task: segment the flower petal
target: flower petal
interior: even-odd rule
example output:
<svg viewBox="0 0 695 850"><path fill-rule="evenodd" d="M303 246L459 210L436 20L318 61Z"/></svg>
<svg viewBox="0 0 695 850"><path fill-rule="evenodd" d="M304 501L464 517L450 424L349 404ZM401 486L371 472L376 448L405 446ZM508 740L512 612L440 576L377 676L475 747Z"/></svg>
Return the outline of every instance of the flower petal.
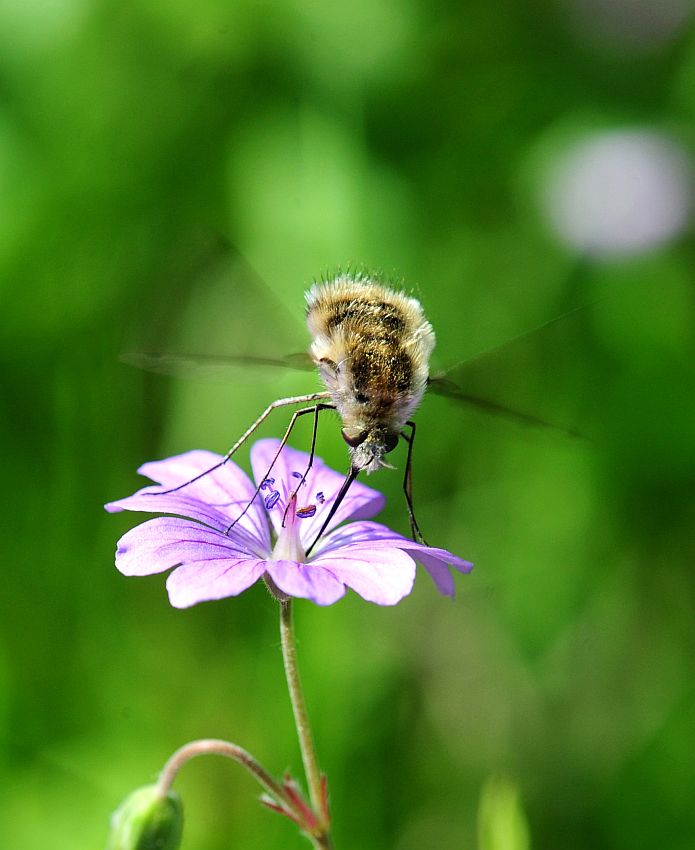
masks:
<svg viewBox="0 0 695 850"><path fill-rule="evenodd" d="M315 564L304 564L293 561L280 560L266 562L267 571L279 589L289 595L302 598L307 598L320 605L328 605L332 604L342 597L346 591L344 584L331 572Z"/></svg>
<svg viewBox="0 0 695 850"><path fill-rule="evenodd" d="M413 553L416 558L425 568L434 582L437 589L441 594L446 595L453 598L455 594L455 586L454 579L449 569L449 565L444 561L428 555L421 551L417 553Z"/></svg>
<svg viewBox="0 0 695 850"><path fill-rule="evenodd" d="M313 503L318 507L314 515L301 521L300 536L306 549L313 542L321 527L344 480L344 476L328 468L321 458L315 456L312 467L298 493L298 508ZM268 512L277 534L282 524L283 512L290 493L306 470L309 460L307 453L285 446L282 451L270 474L276 481L274 486L281 489L282 502ZM379 513L385 505L385 496L356 480L352 485L328 527L328 531L348 519L366 519ZM276 438L256 441L251 451L251 462L255 478L258 483L268 475L268 471L280 444ZM323 493L323 501L316 497Z"/></svg>
<svg viewBox="0 0 695 850"><path fill-rule="evenodd" d="M176 515L192 519L217 530L222 531L230 524L227 516L213 506L209 506L199 500L185 495L181 492L163 495L159 492L160 488L155 486L149 486L138 490L134 495L105 504L105 508L110 514L126 510L151 513L164 513Z"/></svg>
<svg viewBox="0 0 695 850"><path fill-rule="evenodd" d="M209 504L225 503L232 494L237 499L247 495L249 499L255 489L246 473L231 460L227 461L223 466L213 469L223 461L223 456L213 452L204 450L193 450L159 461L147 462L138 469L139 474L147 477L161 485L165 489L172 488L190 480L203 473L202 477L185 488L189 494Z"/></svg>
<svg viewBox="0 0 695 850"><path fill-rule="evenodd" d="M279 533L289 496L296 490L310 456L285 446L273 471L272 490L250 506L256 488L233 462L211 471L223 458L210 452L196 451L158 462L145 464L140 471L159 483L142 489L132 496L106 505L108 511L128 510L174 514L151 519L128 532L120 539L115 559L118 570L127 575L146 575L174 569L167 581L170 600L175 607L186 607L202 601L237 595L267 573L281 591L327 606L341 598L349 587L368 600L382 605L395 604L412 590L416 559L429 571L439 591L453 596L454 586L449 567L468 573L473 565L447 551L417 543L377 523L365 520L383 507L383 495L355 481L323 538L318 544L309 563L301 563L304 553L297 538L295 551L276 551L272 556L265 504L278 505L267 509ZM304 547L313 542L345 478L329 468L317 457L298 495L299 508L291 514ZM265 476L280 444L279 440L262 440L252 448L252 461L256 474ZM229 526L246 507L245 514L230 530ZM187 485L174 493L161 492L183 484ZM344 519L360 520L337 528ZM203 472L201 479L187 483Z"/></svg>
<svg viewBox="0 0 695 850"><path fill-rule="evenodd" d="M313 562L313 566L325 568L366 600L382 605L394 605L411 592L415 576L415 562L408 554L396 548L383 548L376 552L369 545L346 547L318 557Z"/></svg>
<svg viewBox="0 0 695 850"><path fill-rule="evenodd" d="M264 562L256 559L235 560L224 558L189 564L178 567L168 578L166 584L170 602L176 608L187 608L200 602L215 600L238 595L256 582L265 572Z"/></svg>
<svg viewBox="0 0 695 850"><path fill-rule="evenodd" d="M450 596L454 596L454 583L449 572L449 566L463 573L469 573L473 568L473 564L460 558L446 550L418 543L397 533L378 523L370 522L356 522L336 530L322 539L316 551L316 559L351 550L352 546L369 547L375 553L381 553L385 550L396 548L409 554L425 568L432 578L440 593Z"/></svg>
<svg viewBox="0 0 695 850"><path fill-rule="evenodd" d="M317 545L315 551L317 555L330 552L350 545L369 544L386 541L394 545L412 543L413 541L379 523L371 521L356 521L325 534Z"/></svg>
<svg viewBox="0 0 695 850"><path fill-rule="evenodd" d="M227 536L196 523L174 517L158 517L140 524L126 533L118 542L116 554L116 566L123 575L140 576L160 573L180 564L225 558L230 559L258 558L257 554L235 538Z"/></svg>
<svg viewBox="0 0 695 850"><path fill-rule="evenodd" d="M138 471L158 482L159 486L149 486L141 489L131 496L108 503L105 507L110 513L124 510L173 514L193 519L220 531L225 531L250 502L255 489L247 475L231 461L218 469L208 472L214 465L222 460L222 456L206 451L196 450L164 460L144 464ZM249 507L247 512L234 527L251 535L266 551L270 544L267 521L259 499ZM161 493L188 481L201 473L207 473L200 479L175 492Z"/></svg>

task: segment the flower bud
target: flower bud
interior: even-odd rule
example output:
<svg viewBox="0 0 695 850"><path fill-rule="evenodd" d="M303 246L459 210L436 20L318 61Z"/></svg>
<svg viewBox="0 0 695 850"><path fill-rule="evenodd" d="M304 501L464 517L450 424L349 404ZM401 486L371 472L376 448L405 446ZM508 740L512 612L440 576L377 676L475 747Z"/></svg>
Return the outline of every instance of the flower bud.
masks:
<svg viewBox="0 0 695 850"><path fill-rule="evenodd" d="M530 846L529 829L521 802L518 787L511 780L498 776L492 776L486 782L482 791L478 814L478 845L481 850L529 850Z"/></svg>
<svg viewBox="0 0 695 850"><path fill-rule="evenodd" d="M175 792L171 791L164 795L156 785L149 785L136 790L129 795L112 815L107 850L177 850L180 845L183 822L183 814L180 798Z"/></svg>

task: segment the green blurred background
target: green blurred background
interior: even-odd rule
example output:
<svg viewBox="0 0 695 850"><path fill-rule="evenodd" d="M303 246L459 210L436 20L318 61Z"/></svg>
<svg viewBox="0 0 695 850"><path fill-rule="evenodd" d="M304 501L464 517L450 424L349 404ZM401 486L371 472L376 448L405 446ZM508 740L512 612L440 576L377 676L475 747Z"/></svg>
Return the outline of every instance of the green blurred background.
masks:
<svg viewBox="0 0 695 850"><path fill-rule="evenodd" d="M591 431L592 443L514 424L432 397L420 409L415 474L419 519L429 539L477 562L449 602L420 574L411 598L389 610L349 597L327 610L299 601L295 611L303 676L321 761L330 778L337 848L473 848L480 789L491 774L503 772L518 782L534 848L695 848L694 507L693 233L688 218L690 157L695 149L695 45L687 3L598 2L355 2L176 0L6 0L0 6L0 246L4 515L0 661L0 831L2 847L83 850L104 846L109 814L131 789L152 779L172 750L195 736L224 736L251 750L276 773L301 770L282 673L275 605L261 586L236 599L175 612L168 605L162 578L125 579L113 567L114 542L137 518L103 513L102 503L134 491L139 463L196 447L224 451L270 399L317 387L311 374L230 374L227 380L183 380L134 370L117 359L128 350L278 353L304 349L303 292L315 277L350 263L377 269L418 293L437 331L440 366L494 347L578 304L594 304L549 339L542 333L472 364L476 391ZM659 237L611 247L610 221L578 245L548 213L547 194L569 195L557 169L578 139L621 130L654 134L678 147L681 179L656 178L667 199L644 201L645 215L661 222L679 190L681 211ZM291 825L259 807L253 782L230 762L200 759L185 769L178 784L186 804L185 849L308 847ZM384 471L369 480L390 499L383 521L406 532L399 473ZM347 455L335 424L320 433L320 454L343 470ZM281 414L262 433L280 434ZM626 186L643 185L633 168ZM307 428L293 442L306 448Z"/></svg>

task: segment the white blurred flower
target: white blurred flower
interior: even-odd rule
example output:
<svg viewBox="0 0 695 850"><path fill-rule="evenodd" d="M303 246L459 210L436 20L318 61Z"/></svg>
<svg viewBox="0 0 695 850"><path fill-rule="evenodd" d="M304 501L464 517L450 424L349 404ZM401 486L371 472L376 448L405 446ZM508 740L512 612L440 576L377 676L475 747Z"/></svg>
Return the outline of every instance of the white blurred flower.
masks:
<svg viewBox="0 0 695 850"><path fill-rule="evenodd" d="M614 256L635 254L646 251L676 237L686 226L691 209L693 193L693 172L689 156L678 144L667 136L649 130L621 130L594 134L571 147L560 156L550 169L543 187L543 206L553 228L563 241L576 250L594 256Z"/></svg>
<svg viewBox="0 0 695 850"><path fill-rule="evenodd" d="M602 50L632 55L639 55L652 52L671 43L687 25L692 16L693 6L692 0L569 0L571 18L577 37Z"/></svg>

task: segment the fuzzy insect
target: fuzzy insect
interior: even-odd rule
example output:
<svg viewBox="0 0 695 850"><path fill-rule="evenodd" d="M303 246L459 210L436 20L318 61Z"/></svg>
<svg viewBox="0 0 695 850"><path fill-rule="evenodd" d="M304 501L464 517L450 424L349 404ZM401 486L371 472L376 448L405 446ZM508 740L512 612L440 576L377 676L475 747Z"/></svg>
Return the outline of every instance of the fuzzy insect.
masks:
<svg viewBox="0 0 695 850"><path fill-rule="evenodd" d="M435 334L418 300L367 275L342 273L327 282L314 284L306 294L306 320L312 340L308 352L279 359L263 356L140 355L123 358L155 371L173 372L187 363L218 365L232 362L317 369L326 390L274 400L239 438L213 469L225 464L276 408L297 405L306 405L293 413L266 479L300 416L313 415L310 461L295 490L297 494L312 466L320 412L335 410L343 422L341 432L350 454L350 468L310 552L334 515L352 483L362 471L369 473L390 465L384 459L402 439L408 444L403 486L413 539L425 542L414 514L412 492L412 461L416 424L411 418L427 390L533 425L556 428L552 423L471 393L450 377L457 369L431 376L428 363L435 344ZM204 473L172 489L177 491L199 479ZM563 316L544 325L552 328ZM245 514L253 499L233 524ZM558 429L573 434L569 429Z"/></svg>
<svg viewBox="0 0 695 850"><path fill-rule="evenodd" d="M328 282L314 285L306 294L308 327L312 338L309 355L326 387L325 391L279 399L271 403L228 451L216 468L225 464L272 412L279 407L302 404L308 405L293 414L267 476L289 437L298 418L311 413L314 421L309 465L296 485L298 491L312 466L320 411L336 410L342 421L342 435L350 452L350 470L325 519L324 528L328 525L352 483L362 471L370 473L386 465L383 457L393 450L402 437L409 444L403 484L412 533L415 539L424 541L414 514L412 498L412 452L416 426L411 417L428 387L430 355L435 345L434 332L417 300L365 276L343 274ZM197 477L173 489L179 490L201 477ZM245 514L247 507L235 521Z"/></svg>
<svg viewBox="0 0 695 850"><path fill-rule="evenodd" d="M435 344L435 335L417 300L370 280L341 276L329 283L315 286L307 293L307 322L312 338L310 353L343 424L342 435L349 447L352 467L372 473L384 465L383 456L395 448L402 432L425 393L429 375L429 358Z"/></svg>

